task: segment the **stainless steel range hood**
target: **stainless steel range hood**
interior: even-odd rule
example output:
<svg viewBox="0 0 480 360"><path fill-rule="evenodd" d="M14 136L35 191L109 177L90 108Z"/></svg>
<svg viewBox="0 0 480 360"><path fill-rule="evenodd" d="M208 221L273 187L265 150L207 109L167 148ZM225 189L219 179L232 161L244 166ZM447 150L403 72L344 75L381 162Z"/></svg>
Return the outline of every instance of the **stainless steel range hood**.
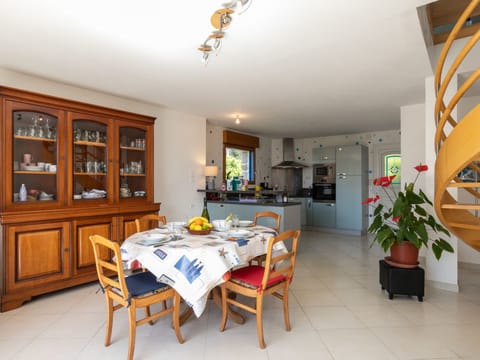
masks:
<svg viewBox="0 0 480 360"><path fill-rule="evenodd" d="M290 169L294 168L299 169L307 167L307 166L298 162L294 161L294 142L293 138L283 138L283 161L276 165L272 166L272 169Z"/></svg>

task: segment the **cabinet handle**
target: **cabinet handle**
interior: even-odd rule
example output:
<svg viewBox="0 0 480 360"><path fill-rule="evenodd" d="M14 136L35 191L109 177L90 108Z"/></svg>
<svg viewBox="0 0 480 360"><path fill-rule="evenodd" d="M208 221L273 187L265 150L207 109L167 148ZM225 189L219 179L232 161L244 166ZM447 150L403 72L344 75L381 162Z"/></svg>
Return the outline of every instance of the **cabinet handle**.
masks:
<svg viewBox="0 0 480 360"><path fill-rule="evenodd" d="M71 250L69 248L65 248L64 251L64 252L68 252Z"/></svg>

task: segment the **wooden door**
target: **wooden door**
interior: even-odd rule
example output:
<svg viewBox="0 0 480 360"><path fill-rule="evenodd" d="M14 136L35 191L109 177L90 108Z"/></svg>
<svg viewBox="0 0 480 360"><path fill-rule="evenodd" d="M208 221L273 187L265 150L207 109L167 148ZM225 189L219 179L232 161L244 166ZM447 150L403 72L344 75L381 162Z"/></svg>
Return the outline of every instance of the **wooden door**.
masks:
<svg viewBox="0 0 480 360"><path fill-rule="evenodd" d="M52 282L67 279L71 276L71 244L69 234L69 222L47 222L49 223L30 225L26 224L18 225L8 225L6 231L7 236L6 243L6 292L22 289L37 287L41 287Z"/></svg>
<svg viewBox="0 0 480 360"><path fill-rule="evenodd" d="M110 217L98 218L73 221L74 246L76 251L75 254L74 275L96 272L94 252L89 237L92 235L100 235L108 239L116 241L117 237L115 232L116 226L116 222L115 218ZM110 251L104 251L101 255L102 258L107 259L111 256Z"/></svg>

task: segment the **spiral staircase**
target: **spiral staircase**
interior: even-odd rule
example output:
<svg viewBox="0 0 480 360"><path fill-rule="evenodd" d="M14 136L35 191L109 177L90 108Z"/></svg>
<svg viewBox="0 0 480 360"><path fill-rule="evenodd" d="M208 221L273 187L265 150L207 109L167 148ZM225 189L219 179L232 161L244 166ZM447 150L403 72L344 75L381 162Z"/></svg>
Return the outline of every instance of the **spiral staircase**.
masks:
<svg viewBox="0 0 480 360"><path fill-rule="evenodd" d="M450 68L444 69L446 59L453 43L462 27L470 17L479 4L480 0L472 0L461 16L452 30L444 46L439 58L435 74L435 86L436 96L435 111L436 131L434 140L437 154L435 166L435 209L438 216L444 225L460 239L478 251L480 251L480 131L480 104L475 105L462 119L455 119L452 114L458 103L469 89L474 85L480 76L480 67L471 74L446 104L445 97L447 88L455 75L459 67L480 38L480 30L476 31L470 38L451 64ZM455 190L468 192L471 196L464 196L470 200L460 203L453 194ZM460 175L468 173L475 175L467 181ZM442 77L443 70L447 73Z"/></svg>

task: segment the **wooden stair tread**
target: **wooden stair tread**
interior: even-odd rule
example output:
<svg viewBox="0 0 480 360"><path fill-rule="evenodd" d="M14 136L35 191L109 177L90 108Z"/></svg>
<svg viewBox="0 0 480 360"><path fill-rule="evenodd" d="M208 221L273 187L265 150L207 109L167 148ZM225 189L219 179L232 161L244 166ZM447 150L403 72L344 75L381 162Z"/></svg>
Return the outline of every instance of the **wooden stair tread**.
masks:
<svg viewBox="0 0 480 360"><path fill-rule="evenodd" d="M444 209L463 210L480 210L480 204L443 204L442 203L441 208Z"/></svg>
<svg viewBox="0 0 480 360"><path fill-rule="evenodd" d="M480 182L457 182L453 183L449 183L448 187L452 188L469 188L480 187Z"/></svg>

